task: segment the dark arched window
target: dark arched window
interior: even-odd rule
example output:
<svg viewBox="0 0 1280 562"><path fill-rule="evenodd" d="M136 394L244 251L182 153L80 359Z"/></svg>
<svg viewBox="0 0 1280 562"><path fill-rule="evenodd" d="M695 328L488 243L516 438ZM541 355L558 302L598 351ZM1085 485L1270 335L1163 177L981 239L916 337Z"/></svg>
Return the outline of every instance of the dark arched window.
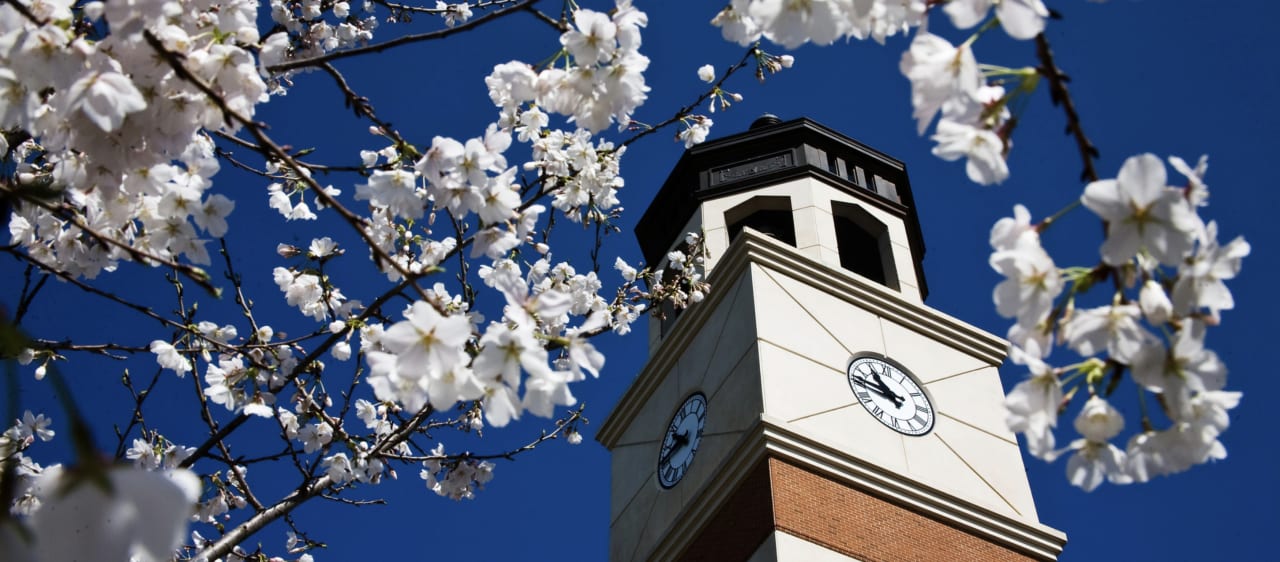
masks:
<svg viewBox="0 0 1280 562"><path fill-rule="evenodd" d="M887 227L859 206L833 201L832 207L841 267L896 290L899 286Z"/></svg>
<svg viewBox="0 0 1280 562"><path fill-rule="evenodd" d="M762 233L794 247L796 243L794 226L790 198L783 196L756 196L724 213L728 231L730 243L739 235L744 227L750 227Z"/></svg>

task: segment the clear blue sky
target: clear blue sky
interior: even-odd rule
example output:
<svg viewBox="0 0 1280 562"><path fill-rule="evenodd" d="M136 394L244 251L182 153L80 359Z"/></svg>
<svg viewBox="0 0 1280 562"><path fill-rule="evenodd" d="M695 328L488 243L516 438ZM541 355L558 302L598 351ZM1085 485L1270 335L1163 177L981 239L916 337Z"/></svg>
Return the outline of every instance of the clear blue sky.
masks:
<svg viewBox="0 0 1280 562"><path fill-rule="evenodd" d="M1280 201L1267 170L1274 160L1280 116L1272 101L1280 86L1271 27L1280 11L1270 2L1116 1L1105 4L1060 0L1048 3L1066 17L1050 23L1048 32L1089 134L1101 151L1098 173L1112 177L1126 157L1143 152L1194 158L1210 154L1208 218L1219 219L1223 241L1243 233L1254 247L1241 276L1230 285L1240 309L1227 312L1207 340L1230 367L1229 388L1246 393L1224 437L1229 459L1141 486L1110 486L1087 494L1066 484L1063 462L1026 461L1041 520L1070 536L1062 560L1186 560L1259 558L1270 552L1280 515L1272 400L1280 388L1274 375L1274 292L1267 278L1277 270L1275 210ZM745 96L743 103L715 116L714 137L741 131L761 113L810 117L907 163L928 249L925 263L931 306L999 334L1008 324L995 314L989 294L999 277L987 267L987 231L1020 201L1039 219L1078 197L1080 163L1063 129L1064 119L1041 90L1023 114L1010 159L1011 177L1003 186L983 188L966 182L962 164L942 162L930 154L931 141L915 134L907 83L896 68L907 39L896 37L884 47L869 43L800 48L795 67L760 85L745 74L727 86ZM389 497L391 505L355 508L330 504L303 507L297 520L332 548L314 553L322 560L455 558L604 560L608 551L609 455L591 437L646 360L645 337L639 334L599 342L609 359L602 377L573 388L587 406L586 441L575 448L556 441L513 462L499 462L493 483L474 500L456 503L425 491L413 468L401 468L398 481L369 491L370 496ZM444 43L412 45L383 58L338 62L355 89L420 146L436 134L464 138L480 134L495 114L481 80L493 65L517 58L536 63L555 49L555 34L529 17L519 16ZM723 69L743 53L706 23L716 11L714 3L637 2L651 16L642 50L653 62L646 76L654 91L635 118L657 123L696 95L696 69L707 62ZM225 167L217 189L238 201L228 242L245 261L246 289L264 311L278 311L300 326L271 281L272 253L251 250L326 234L321 225L288 225L267 208L263 182ZM379 148L345 109L329 78L318 74L300 77L295 93L272 101L259 113L279 142L323 148L315 157L350 163L360 148ZM61 284L50 288L61 299L32 313L30 331L48 337L114 330L133 345L158 337L152 324L138 324L112 305L80 300L77 292ZM635 144L624 159L624 234L610 239L612 251L639 260L630 229L682 151L672 130ZM64 368L77 380L80 401L92 412L100 411L123 366L79 359ZM979 61L1014 66L1035 65L1032 43L1013 43L996 30L976 45ZM535 437L543 420L532 419L464 444L442 434L447 448L489 452ZM1074 247L1096 248L1098 225L1081 211L1045 235L1051 251L1077 237L1089 241ZM122 291L166 290L163 282L139 280L137 266L128 265L106 282ZM361 295L362 251L347 255L349 296ZM1090 250L1054 253L1059 265L1091 265L1097 256ZM26 377L23 399L65 419ZM255 536L275 554L283 551L283 528ZM0 299L11 307L17 273L0 282ZM117 412L98 428L104 445L123 415ZM1007 388L1022 378L1017 368L1002 371ZM349 198L355 181L333 178ZM935 31L958 40L959 36L935 19ZM385 23L378 37L389 37L394 27ZM1131 413L1134 400L1116 399Z"/></svg>

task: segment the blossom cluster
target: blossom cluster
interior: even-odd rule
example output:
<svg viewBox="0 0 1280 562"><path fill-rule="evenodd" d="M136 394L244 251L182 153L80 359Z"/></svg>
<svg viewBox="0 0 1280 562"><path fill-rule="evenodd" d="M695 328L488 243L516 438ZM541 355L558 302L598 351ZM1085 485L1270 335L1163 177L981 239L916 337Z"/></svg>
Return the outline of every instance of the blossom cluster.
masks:
<svg viewBox="0 0 1280 562"><path fill-rule="evenodd" d="M262 38L259 54L259 63L274 93L285 94L294 71L275 72L267 69L285 62L316 57L335 50L370 42L380 20L373 14L373 2L362 2L360 10L354 10L350 1L323 2L319 0L270 0L270 18L281 29Z"/></svg>
<svg viewBox="0 0 1280 562"><path fill-rule="evenodd" d="M223 195L206 193L219 166L207 131L235 131L235 125L206 94L214 91L223 107L249 118L267 94L250 49L258 43L257 2L189 0L166 3L163 10L148 3L92 2L74 10L68 0L23 3L25 14L8 4L0 8L0 130L10 131L6 138L24 139L13 147L0 140L0 150L16 163L13 188L44 204L29 203L16 209L9 223L10 236L35 259L74 276L93 277L124 259L173 260L181 256L197 264L208 264L209 258L197 228L212 237L222 236L228 228L225 219L235 205Z"/></svg>
<svg viewBox="0 0 1280 562"><path fill-rule="evenodd" d="M560 36L561 52L556 58L566 61L565 66L550 65L536 73L528 64L515 61L497 66L487 80L491 100L502 109L501 123L507 127L545 123L547 113L567 116L581 128L595 134L616 121L623 128L631 122L631 114L646 100L649 89L642 73L648 68L649 59L638 52L642 42L640 29L647 25L647 15L632 6L629 0L620 0L611 15L587 9L579 9L573 12L574 27ZM522 110L522 104L534 102L537 109L531 114Z"/></svg>
<svg viewBox="0 0 1280 562"><path fill-rule="evenodd" d="M746 45L764 38L791 49L809 42L824 46L840 39L872 39L882 44L889 37L918 28L908 50L901 56L900 71L912 84L912 105L921 135L940 113L933 138L935 155L947 161L966 159L966 173L972 181L985 185L1001 183L1010 175L1005 160L1011 145L1012 122L1008 106L1016 97L1035 87L1035 69L1007 69L978 64L971 47L983 32L998 22L1010 37L1021 40L1032 39L1044 29L1049 12L1041 0L950 0L942 9L957 28L967 29L989 21L960 46L928 31L926 23L930 6L938 3L921 0L815 0L807 2L785 2L777 0L734 0L712 20L726 39ZM1011 79L1018 84L1008 91L1003 84ZM994 19L988 19L994 4Z"/></svg>
<svg viewBox="0 0 1280 562"><path fill-rule="evenodd" d="M992 228L990 265L1005 278L993 292L998 312L1016 321L1008 333L1013 361L1030 369L1030 377L1016 386L1007 397L1009 428L1026 436L1030 453L1048 461L1072 451L1067 468L1070 482L1090 491L1103 482L1126 483L1178 472L1207 461L1225 458L1227 452L1217 437L1229 426L1229 411L1240 401L1240 392L1225 391L1227 370L1218 355L1204 345L1208 327L1219 325L1222 311L1235 307L1226 281L1236 276L1251 247L1241 237L1221 245L1216 222L1205 223L1197 211L1207 203L1206 158L1193 168L1174 156L1168 162L1187 179L1183 187L1169 187L1164 164L1155 155L1145 154L1128 158L1115 178L1089 183L1080 202L1106 223L1106 237L1100 248L1101 264L1091 268L1059 268L1041 244L1041 234L1052 222L1032 223L1029 211L1020 206ZM1142 429L1131 436L1124 450L1111 443L1125 427L1123 416L1108 401L1127 370L1138 387ZM1060 413L1082 387L1089 398L1073 424L1080 436L1064 448L1057 448L1053 431ZM1054 367L1044 362L1057 342L1087 359L1069 367ZM1078 302L1094 288L1108 296L1098 306L1086 307ZM1160 409L1147 406L1148 396L1153 396Z"/></svg>

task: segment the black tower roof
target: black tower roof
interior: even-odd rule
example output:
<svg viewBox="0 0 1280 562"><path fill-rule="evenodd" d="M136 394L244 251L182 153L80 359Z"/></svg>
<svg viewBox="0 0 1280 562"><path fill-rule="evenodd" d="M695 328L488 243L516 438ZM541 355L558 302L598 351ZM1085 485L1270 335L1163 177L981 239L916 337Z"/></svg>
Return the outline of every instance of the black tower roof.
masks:
<svg viewBox="0 0 1280 562"><path fill-rule="evenodd" d="M658 264L673 241L682 238L684 229L702 201L769 186L805 176L814 177L904 220L922 297L928 296L922 265L925 248L906 169L902 162L805 117L783 122L771 115L765 115L755 121L747 131L703 143L685 151L637 225L636 234L647 264Z"/></svg>

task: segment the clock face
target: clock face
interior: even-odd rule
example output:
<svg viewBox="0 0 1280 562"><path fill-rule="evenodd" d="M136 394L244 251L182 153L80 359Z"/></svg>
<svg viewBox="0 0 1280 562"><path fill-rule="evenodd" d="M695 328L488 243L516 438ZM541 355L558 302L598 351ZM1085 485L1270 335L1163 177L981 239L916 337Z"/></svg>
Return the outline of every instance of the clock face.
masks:
<svg viewBox="0 0 1280 562"><path fill-rule="evenodd" d="M928 433L934 425L935 415L934 409L927 395L911 375L897 365L879 357L864 356L853 359L847 370L848 381L855 396L865 409L887 427L906 435L918 436Z"/></svg>
<svg viewBox="0 0 1280 562"><path fill-rule="evenodd" d="M700 442L707 415L707 398L701 393L695 393L689 397L674 415L664 436L658 458L658 481L663 488L672 488L683 478L692 462Z"/></svg>

